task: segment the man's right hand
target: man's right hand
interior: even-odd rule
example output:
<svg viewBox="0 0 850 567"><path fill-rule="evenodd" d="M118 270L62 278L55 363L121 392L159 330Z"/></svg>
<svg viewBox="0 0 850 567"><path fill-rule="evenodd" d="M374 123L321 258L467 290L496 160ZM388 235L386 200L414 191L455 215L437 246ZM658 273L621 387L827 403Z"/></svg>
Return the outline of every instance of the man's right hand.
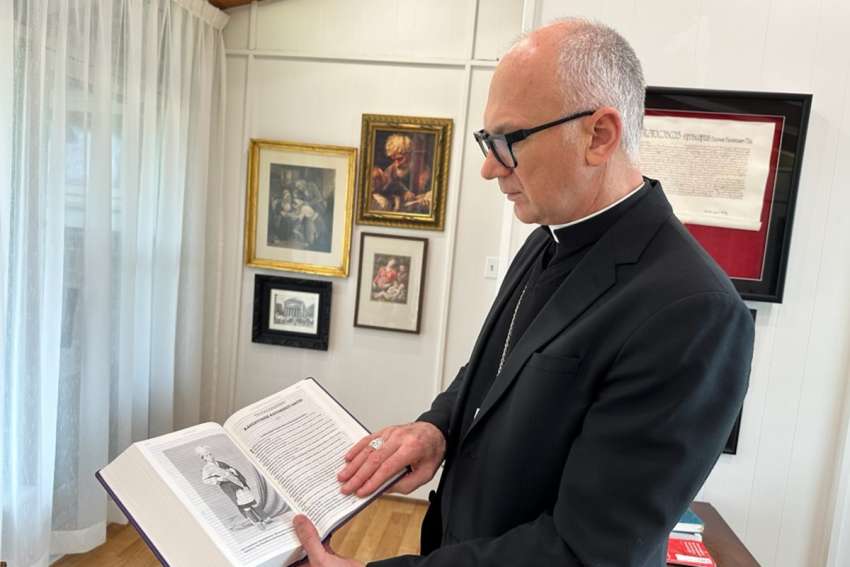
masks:
<svg viewBox="0 0 850 567"><path fill-rule="evenodd" d="M363 438L353 446L345 456L347 464L337 476L343 484L340 491L344 494L356 493L360 498L371 494L393 476L409 465L413 471L402 478L390 488L391 492L407 494L427 482L433 477L444 458L446 449L446 441L441 431L435 426L426 422L415 422L410 424L388 427ZM377 451L369 443L378 438L384 439L383 445Z"/></svg>

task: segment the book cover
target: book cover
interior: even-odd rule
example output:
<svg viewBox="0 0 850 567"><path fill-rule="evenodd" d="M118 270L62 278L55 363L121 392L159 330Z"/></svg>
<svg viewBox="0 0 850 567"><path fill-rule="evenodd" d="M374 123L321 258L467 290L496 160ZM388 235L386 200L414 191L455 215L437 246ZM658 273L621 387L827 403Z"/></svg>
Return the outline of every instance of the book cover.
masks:
<svg viewBox="0 0 850 567"><path fill-rule="evenodd" d="M699 541L672 538L668 538L667 559L667 564L694 567L717 567L716 563L711 556L704 544Z"/></svg>
<svg viewBox="0 0 850 567"><path fill-rule="evenodd" d="M704 530L704 522L692 509L688 508L688 510L683 514L678 522L672 530L676 532L697 533L702 533Z"/></svg>

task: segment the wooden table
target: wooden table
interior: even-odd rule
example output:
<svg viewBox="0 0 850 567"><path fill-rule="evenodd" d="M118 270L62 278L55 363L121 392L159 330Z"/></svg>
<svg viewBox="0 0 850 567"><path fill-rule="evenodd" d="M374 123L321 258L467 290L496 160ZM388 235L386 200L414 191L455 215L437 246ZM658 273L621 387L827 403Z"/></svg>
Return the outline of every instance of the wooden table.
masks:
<svg viewBox="0 0 850 567"><path fill-rule="evenodd" d="M760 567L760 565L750 553L717 511L711 504L703 502L693 502L691 509L704 521L705 529L703 536L703 541L719 567Z"/></svg>

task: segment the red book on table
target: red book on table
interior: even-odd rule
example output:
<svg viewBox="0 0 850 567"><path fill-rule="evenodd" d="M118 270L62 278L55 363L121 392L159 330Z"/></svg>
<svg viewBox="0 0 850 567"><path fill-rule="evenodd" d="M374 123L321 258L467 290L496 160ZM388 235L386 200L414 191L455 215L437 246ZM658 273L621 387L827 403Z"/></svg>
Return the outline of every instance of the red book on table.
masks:
<svg viewBox="0 0 850 567"><path fill-rule="evenodd" d="M697 541L669 538L668 540L667 557L667 563L671 565L677 565L695 567L717 567L717 565L702 542Z"/></svg>

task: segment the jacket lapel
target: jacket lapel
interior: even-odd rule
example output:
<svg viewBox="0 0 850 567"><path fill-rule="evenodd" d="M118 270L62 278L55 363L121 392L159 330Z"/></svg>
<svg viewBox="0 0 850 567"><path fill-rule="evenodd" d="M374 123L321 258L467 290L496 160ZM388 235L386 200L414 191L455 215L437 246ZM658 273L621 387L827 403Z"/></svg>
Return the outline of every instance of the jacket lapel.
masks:
<svg viewBox="0 0 850 567"><path fill-rule="evenodd" d="M601 296L616 283L616 266L623 264L635 263L664 220L673 213L657 181L641 201L609 230L591 249L561 285L531 323L508 356L501 373L495 379L482 404L478 415L464 435L461 444L485 420L488 414L509 388L531 355L550 341L568 326ZM483 334L476 345L476 352L480 353L482 340ZM514 287L521 278L520 274L515 276ZM492 325L492 313L487 321Z"/></svg>

